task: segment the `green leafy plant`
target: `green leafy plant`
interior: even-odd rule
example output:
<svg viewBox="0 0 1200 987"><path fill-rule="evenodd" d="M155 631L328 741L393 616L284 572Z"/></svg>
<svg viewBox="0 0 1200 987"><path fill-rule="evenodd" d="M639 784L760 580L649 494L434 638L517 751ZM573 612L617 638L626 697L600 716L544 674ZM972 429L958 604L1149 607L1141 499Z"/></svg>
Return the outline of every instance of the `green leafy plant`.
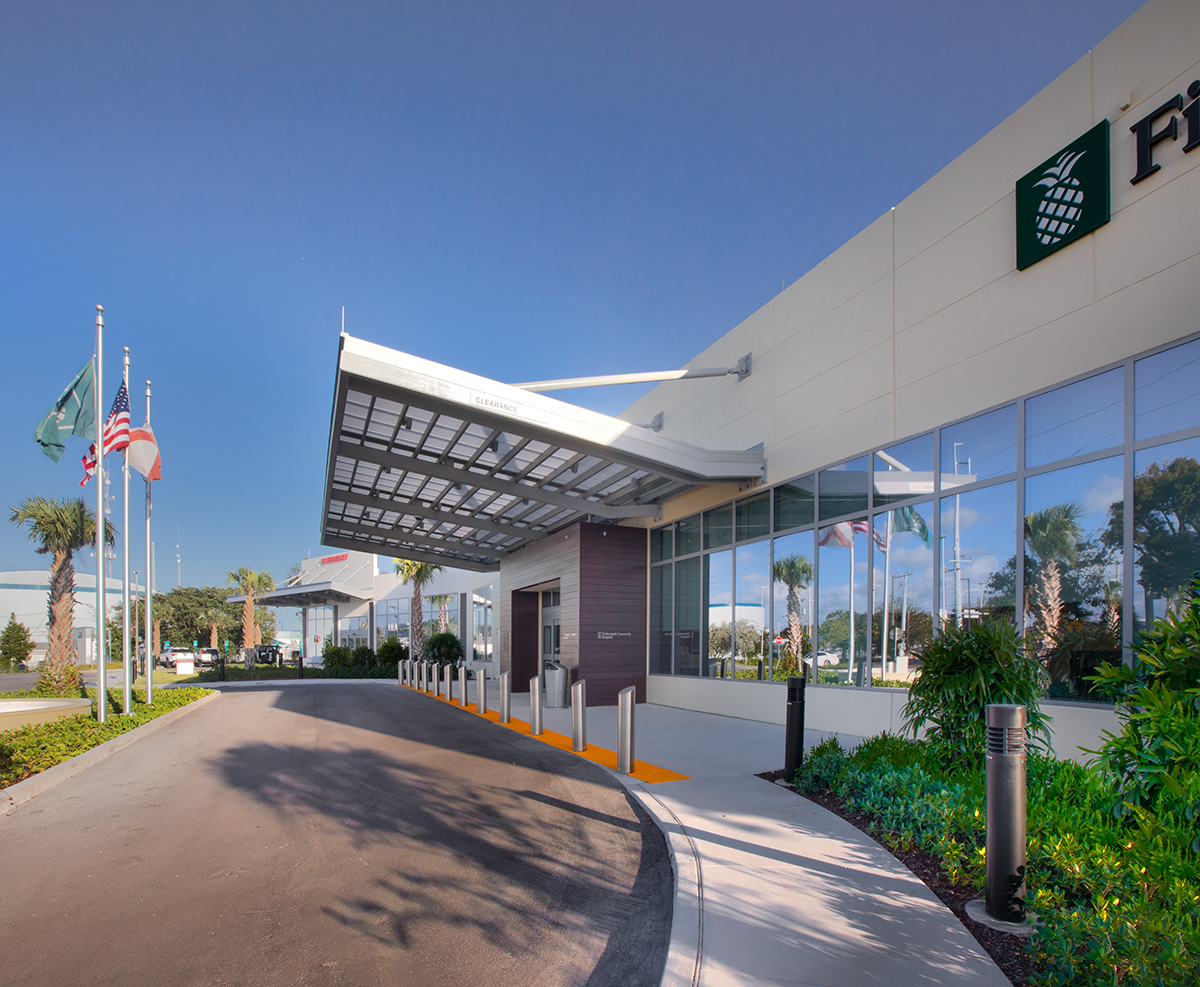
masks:
<svg viewBox="0 0 1200 987"><path fill-rule="evenodd" d="M921 667L910 687L909 701L902 710L914 734L927 723L929 737L937 742L939 751L955 763L975 764L982 763L985 737L985 707L990 704L1016 704L1026 706L1030 744L1049 749L1048 717L1040 710L1039 701L1045 690L1045 671L1010 622L987 617L962 628L950 623L923 649Z"/></svg>
<svg viewBox="0 0 1200 987"><path fill-rule="evenodd" d="M462 643L454 633L447 631L431 635L426 642L426 653L429 659L442 667L448 664L456 664L464 658L464 651Z"/></svg>
<svg viewBox="0 0 1200 987"><path fill-rule="evenodd" d="M1115 815L1124 816L1136 806L1156 812L1190 811L1185 796L1188 779L1200 774L1200 578L1192 583L1190 596L1175 611L1166 613L1143 632L1134 646L1134 664L1102 666L1092 680L1118 703L1118 718L1123 722L1120 734L1105 733L1105 741L1096 753L1100 765L1117 783L1117 796L1112 807Z"/></svg>
<svg viewBox="0 0 1200 987"><path fill-rule="evenodd" d="M391 638L380 645L377 653L379 661L384 664L397 665L401 662L407 660L409 656L409 648L394 638Z"/></svg>
<svg viewBox="0 0 1200 987"><path fill-rule="evenodd" d="M10 619L0 636L0 670L9 671L18 669L27 661L34 649L34 642L28 628L22 623L17 621L14 613L10 613Z"/></svg>

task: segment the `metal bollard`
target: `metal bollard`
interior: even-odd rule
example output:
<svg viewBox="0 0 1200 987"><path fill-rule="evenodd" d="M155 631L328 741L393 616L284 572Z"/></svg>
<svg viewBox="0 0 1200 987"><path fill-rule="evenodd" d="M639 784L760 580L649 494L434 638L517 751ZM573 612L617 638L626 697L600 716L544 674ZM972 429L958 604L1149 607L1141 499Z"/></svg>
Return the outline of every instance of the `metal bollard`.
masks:
<svg viewBox="0 0 1200 987"><path fill-rule="evenodd" d="M620 691L618 695L618 774L632 774L635 768L634 743L634 717L636 688L631 686Z"/></svg>
<svg viewBox="0 0 1200 987"><path fill-rule="evenodd" d="M572 684L571 691L572 717L572 751L581 752L587 750L585 717L586 707L586 683L584 679Z"/></svg>
<svg viewBox="0 0 1200 987"><path fill-rule="evenodd" d="M511 719L511 672L502 672L499 678L500 686L500 721L503 725L509 723Z"/></svg>
<svg viewBox="0 0 1200 987"><path fill-rule="evenodd" d="M467 707L469 703L467 685L467 671L465 666L460 666L458 674L459 681L460 703L461 707Z"/></svg>
<svg viewBox="0 0 1200 987"><path fill-rule="evenodd" d="M479 714L485 714L487 709L487 672L486 668L481 668L476 671L476 707Z"/></svg>
<svg viewBox="0 0 1200 987"><path fill-rule="evenodd" d="M536 676L531 679L529 684L530 696L530 735L539 736L543 731L543 700L540 676Z"/></svg>
<svg viewBox="0 0 1200 987"><path fill-rule="evenodd" d="M784 780L790 783L803 760L806 678L797 676L788 678L786 719Z"/></svg>
<svg viewBox="0 0 1200 987"><path fill-rule="evenodd" d="M993 704L985 707L986 726L985 789L986 794L985 825L986 862L985 867L985 895L986 911L992 918L1009 922L1024 922L1025 915L1026 873L1026 760L1025 731L1028 713L1023 705Z"/></svg>
<svg viewBox="0 0 1200 987"><path fill-rule="evenodd" d="M453 702L453 678L451 665L447 664L444 668L443 675L445 687L445 699L449 702Z"/></svg>
<svg viewBox="0 0 1200 987"><path fill-rule="evenodd" d="M418 667L419 688L423 692L427 692L427 667L425 661L420 661Z"/></svg>

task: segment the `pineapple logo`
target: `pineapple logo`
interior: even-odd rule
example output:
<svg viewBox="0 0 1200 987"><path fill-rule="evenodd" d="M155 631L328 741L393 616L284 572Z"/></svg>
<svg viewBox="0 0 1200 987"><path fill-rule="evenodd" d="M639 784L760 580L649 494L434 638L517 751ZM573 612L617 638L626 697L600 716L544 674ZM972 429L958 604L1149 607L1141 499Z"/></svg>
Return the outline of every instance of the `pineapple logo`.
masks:
<svg viewBox="0 0 1200 987"><path fill-rule="evenodd" d="M1110 217L1110 197L1108 123L1106 119L1016 182L1017 268L1022 270L1107 223Z"/></svg>
<svg viewBox="0 0 1200 987"><path fill-rule="evenodd" d="M1069 153L1064 152L1053 167L1048 168L1034 186L1046 188L1038 205L1036 227L1038 241L1045 246L1056 244L1075 230L1083 213L1084 196L1079 180L1071 176L1071 171L1086 152Z"/></svg>

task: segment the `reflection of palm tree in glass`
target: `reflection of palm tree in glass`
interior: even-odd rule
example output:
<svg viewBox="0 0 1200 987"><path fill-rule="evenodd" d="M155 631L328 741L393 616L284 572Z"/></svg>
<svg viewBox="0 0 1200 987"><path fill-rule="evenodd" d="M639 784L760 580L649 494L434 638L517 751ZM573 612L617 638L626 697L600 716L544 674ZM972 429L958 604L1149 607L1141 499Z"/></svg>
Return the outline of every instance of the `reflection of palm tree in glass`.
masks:
<svg viewBox="0 0 1200 987"><path fill-rule="evenodd" d="M431 603L435 605L438 609L439 632L444 633L448 630L448 606L452 599L452 594L439 594L429 597Z"/></svg>
<svg viewBox="0 0 1200 987"><path fill-rule="evenodd" d="M1081 531L1080 522L1085 515L1082 508L1075 504L1059 504L1033 512L1025 516L1025 541L1030 551L1037 559L1040 569L1040 599L1036 608L1039 614L1044 649L1049 650L1058 631L1062 609L1061 589L1062 565L1073 565L1077 557Z"/></svg>
<svg viewBox="0 0 1200 987"><path fill-rule="evenodd" d="M788 647L795 658L800 657L803 632L800 607L800 590L807 587L812 581L814 574L812 564L805 556L793 554L776 560L773 569L773 575L775 580L787 586L786 610L788 625Z"/></svg>

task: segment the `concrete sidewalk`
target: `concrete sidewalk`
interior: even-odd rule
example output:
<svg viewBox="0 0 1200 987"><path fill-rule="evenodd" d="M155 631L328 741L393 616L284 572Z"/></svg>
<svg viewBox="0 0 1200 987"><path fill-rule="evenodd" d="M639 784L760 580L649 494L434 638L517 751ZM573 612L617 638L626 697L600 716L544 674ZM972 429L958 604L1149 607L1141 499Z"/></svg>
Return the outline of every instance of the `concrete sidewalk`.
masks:
<svg viewBox="0 0 1200 987"><path fill-rule="evenodd" d="M635 710L635 757L689 776L689 780L647 784L617 775L664 831L672 855L676 884L670 951L662 983L668 987L761 984L801 984L816 987L865 987L869 985L1006 987L1009 981L953 914L919 880L882 847L836 815L754 774L784 766L783 726L645 704ZM589 707L585 726L589 744L617 749L617 707ZM544 710L544 728L570 735L570 708ZM512 696L512 717L528 721L528 694ZM489 708L498 706L496 683L489 683ZM806 747L825 735L808 731ZM861 738L842 736L845 745Z"/></svg>

